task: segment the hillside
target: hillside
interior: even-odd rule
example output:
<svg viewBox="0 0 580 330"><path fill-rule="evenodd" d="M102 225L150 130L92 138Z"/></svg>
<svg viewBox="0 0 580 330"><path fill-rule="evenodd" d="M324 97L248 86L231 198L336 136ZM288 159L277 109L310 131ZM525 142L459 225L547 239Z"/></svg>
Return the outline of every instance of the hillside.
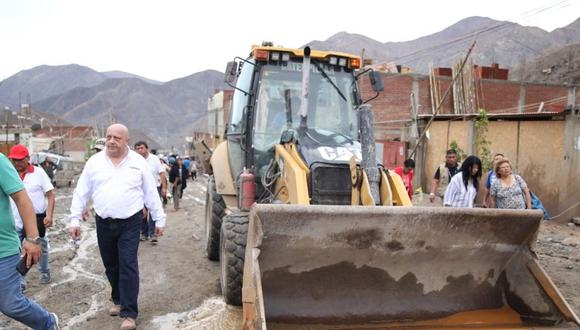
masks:
<svg viewBox="0 0 580 330"><path fill-rule="evenodd" d="M342 32L336 34L324 41L312 41L307 44L314 48L325 50L331 49L360 55L364 47L366 58L371 58L376 62L392 62L411 67L415 72L426 73L431 62L435 66L451 66L454 62L463 57L473 40L478 40L472 56L476 64L488 65L496 61L503 67L512 67L539 54L546 49L560 48L570 43L580 42L580 35L579 31L580 19L564 27L548 32L536 27L526 27L515 23L499 21L483 17L470 17L462 20L441 31L414 40L402 42L388 42L384 43L364 36Z"/></svg>
<svg viewBox="0 0 580 330"><path fill-rule="evenodd" d="M0 98L2 105L8 105L12 107L19 105L19 93L21 94L23 103L26 103L29 95L32 103L54 95L58 95L77 87L89 87L98 85L108 78L105 75L87 67L75 64L55 66L42 65L26 70L21 71L3 81L0 86Z"/></svg>
<svg viewBox="0 0 580 330"><path fill-rule="evenodd" d="M54 66L44 65L21 71L1 82L0 83L0 105L7 105L15 108L19 103L19 93L23 103L27 103L30 96L31 104L46 98L58 95L79 87L92 87L100 84L108 79L127 78L137 78L152 84L162 84L162 83L129 73L119 71L99 72L87 67L76 64Z"/></svg>
<svg viewBox="0 0 580 330"><path fill-rule="evenodd" d="M183 143L183 136L190 133L191 127L195 119L204 116L207 110L207 98L213 94L215 90L224 88L222 81L223 74L212 69L168 82L160 85L152 84L137 78L129 78L109 79L96 86L90 87L79 87L62 94L39 101L34 105L45 112L57 115L75 124L86 124L102 126L110 122L111 118L126 125L132 129L138 129L162 144L168 143L174 145Z"/></svg>
<svg viewBox="0 0 580 330"><path fill-rule="evenodd" d="M512 70L511 76L520 80L527 81L550 83L555 83L580 84L580 43L576 43L556 50L550 51L545 54L536 57L531 60L521 64Z"/></svg>

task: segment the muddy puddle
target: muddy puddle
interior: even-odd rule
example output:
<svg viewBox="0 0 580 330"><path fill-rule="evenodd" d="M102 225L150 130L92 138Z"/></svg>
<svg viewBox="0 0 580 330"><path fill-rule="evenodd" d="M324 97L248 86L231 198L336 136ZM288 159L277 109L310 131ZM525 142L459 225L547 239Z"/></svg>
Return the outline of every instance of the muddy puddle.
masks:
<svg viewBox="0 0 580 330"><path fill-rule="evenodd" d="M240 329L242 320L242 308L227 305L221 297L211 297L203 302L199 307L189 312L179 313L171 313L163 316L155 317L150 323L160 330L183 329L223 330L221 329Z"/></svg>

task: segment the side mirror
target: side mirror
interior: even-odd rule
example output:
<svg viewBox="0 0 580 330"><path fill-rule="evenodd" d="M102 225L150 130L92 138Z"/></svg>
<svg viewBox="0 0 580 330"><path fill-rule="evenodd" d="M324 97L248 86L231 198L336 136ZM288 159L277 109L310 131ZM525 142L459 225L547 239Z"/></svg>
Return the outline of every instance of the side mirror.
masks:
<svg viewBox="0 0 580 330"><path fill-rule="evenodd" d="M380 72L375 71L371 71L369 75L370 82L374 92L380 92L384 91L384 86L382 76Z"/></svg>
<svg viewBox="0 0 580 330"><path fill-rule="evenodd" d="M228 84L235 84L235 83L237 79L238 67L238 63L234 61L230 61L232 62L228 62L226 69L225 74L224 82Z"/></svg>

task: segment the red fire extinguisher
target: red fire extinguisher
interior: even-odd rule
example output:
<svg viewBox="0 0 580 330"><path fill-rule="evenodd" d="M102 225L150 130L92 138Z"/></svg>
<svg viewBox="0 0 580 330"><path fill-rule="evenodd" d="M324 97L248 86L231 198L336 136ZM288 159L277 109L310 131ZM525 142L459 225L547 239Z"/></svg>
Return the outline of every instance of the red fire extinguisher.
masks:
<svg viewBox="0 0 580 330"><path fill-rule="evenodd" d="M244 168L243 172L240 175L240 208L241 210L246 211L250 210L251 207L255 201L255 190L254 175L249 170Z"/></svg>

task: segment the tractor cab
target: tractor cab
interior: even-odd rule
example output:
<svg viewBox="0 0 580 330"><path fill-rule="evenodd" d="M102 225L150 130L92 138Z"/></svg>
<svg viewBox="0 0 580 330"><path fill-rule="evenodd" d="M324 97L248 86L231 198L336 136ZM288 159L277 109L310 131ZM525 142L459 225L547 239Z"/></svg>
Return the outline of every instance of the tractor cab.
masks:
<svg viewBox="0 0 580 330"><path fill-rule="evenodd" d="M333 52L312 51L309 55L308 78L305 96L304 91L304 49L291 49L267 45L253 47L248 59L239 58L229 63L226 72L226 81L235 89L229 123L227 130L230 163L233 177L237 177L245 168L253 170L258 184L266 174L275 154L275 146L285 138L295 138L301 142L299 151L307 166L317 163L342 163L348 170L348 162L354 154L360 160L360 149L356 108L361 104L360 94L357 88L355 70L360 68L360 58L348 54ZM244 161L231 161L240 157Z"/></svg>

